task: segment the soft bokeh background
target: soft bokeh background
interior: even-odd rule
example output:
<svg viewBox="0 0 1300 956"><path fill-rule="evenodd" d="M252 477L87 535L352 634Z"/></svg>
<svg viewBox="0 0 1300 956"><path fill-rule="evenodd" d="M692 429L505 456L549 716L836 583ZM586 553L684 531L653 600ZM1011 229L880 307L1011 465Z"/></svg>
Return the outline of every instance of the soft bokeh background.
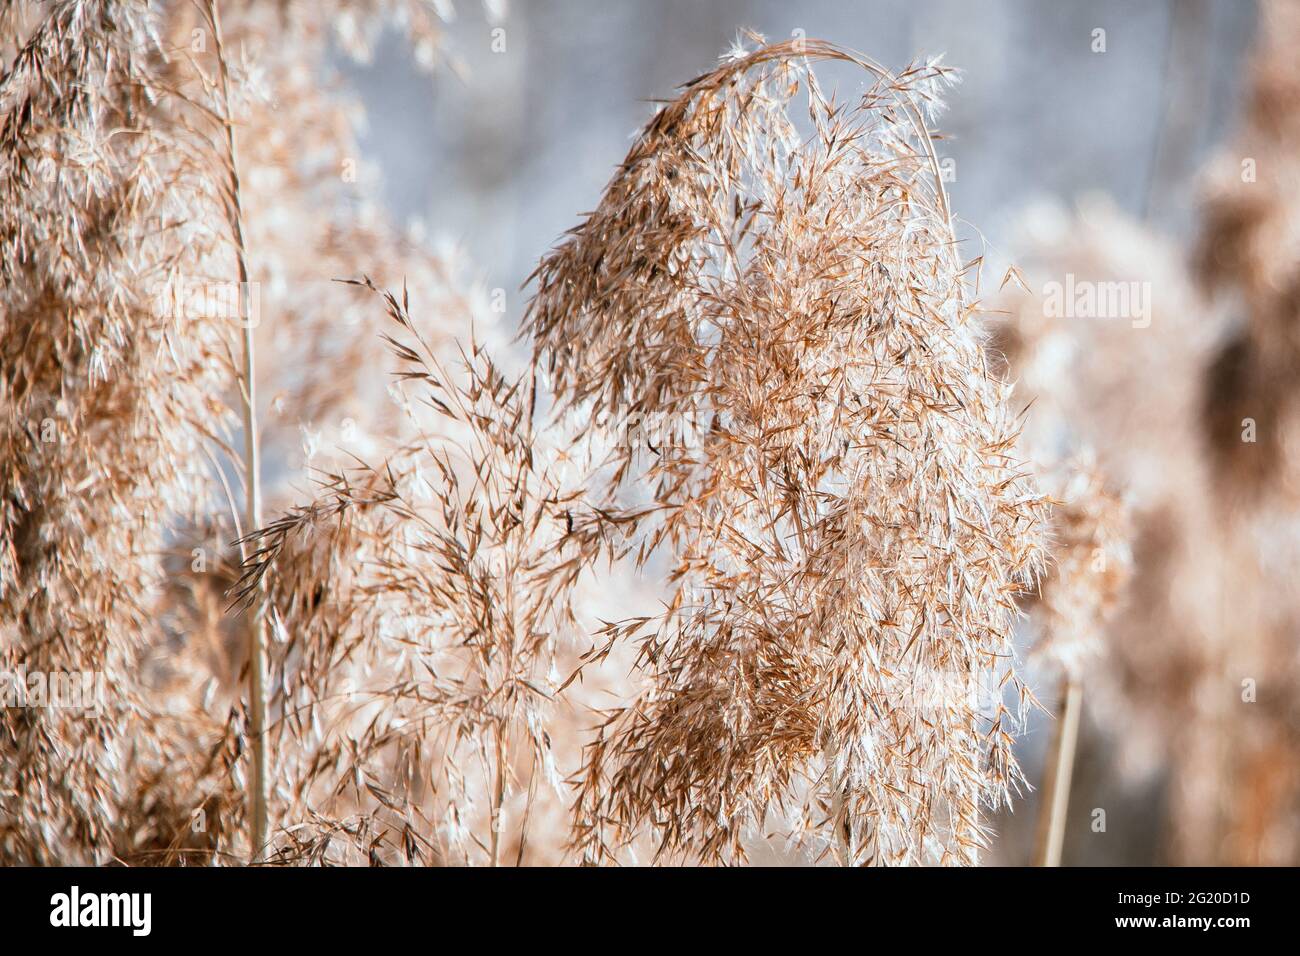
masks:
<svg viewBox="0 0 1300 956"><path fill-rule="evenodd" d="M634 133L678 85L705 71L745 28L775 39L804 34L861 50L892 68L937 53L965 72L943 119L941 153L955 164L950 189L970 258L984 252L996 263L1013 254L1018 225L1029 208L1052 202L1068 207L1097 193L1162 233L1185 238L1195 223L1199 175L1216 148L1231 140L1241 113L1243 69L1257 22L1254 4L1240 0L1045 2L1041 0L820 0L792 3L769 0L638 0L519 0L481 5L461 0L447 31L448 61L429 77L405 43L390 35L380 42L369 65L340 64L360 94L367 117L361 184L375 188L395 215L464 250L488 289L505 289L509 326L519 321L526 299L525 280L539 257L594 204ZM1071 804L1078 814L1104 804L1111 822L1105 835L1073 827L1066 848L1067 863L1164 863L1159 835L1166 785L1159 775L1135 782L1116 773L1110 743L1085 714ZM1000 833L990 862L1029 863L1037 805L1032 794L996 824ZM1029 779L1037 780L1051 724L1035 719L1020 746ZM1096 29L1105 30L1105 53L1093 52ZM1052 687L1036 688L1052 707Z"/></svg>
<svg viewBox="0 0 1300 956"><path fill-rule="evenodd" d="M364 98L368 124L366 160L379 164L386 201L401 215L423 218L432 232L462 242L493 285L516 291L542 253L589 208L658 100L711 66L745 28L779 40L798 31L860 50L895 69L918 57L940 55L965 72L942 126L956 174L951 186L956 213L996 243L1028 201L1048 196L1067 202L1091 191L1103 191L1136 216L1150 210L1162 226L1185 227L1192 198L1191 180L1212 148L1232 132L1241 76L1240 65L1254 30L1254 4L1237 0L1045 2L1038 0L820 0L792 3L775 0L519 0L482 5L460 0L448 29L447 49L457 69L428 79L403 41L390 37L379 45L370 66L348 69ZM1106 29L1106 53L1092 53L1092 30ZM494 28L501 30L506 52L493 53Z"/></svg>

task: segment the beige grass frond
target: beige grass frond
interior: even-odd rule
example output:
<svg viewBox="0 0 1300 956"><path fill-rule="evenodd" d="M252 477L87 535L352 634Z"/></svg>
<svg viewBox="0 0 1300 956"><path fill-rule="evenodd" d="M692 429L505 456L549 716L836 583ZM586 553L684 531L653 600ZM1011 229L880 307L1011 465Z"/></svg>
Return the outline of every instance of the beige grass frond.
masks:
<svg viewBox="0 0 1300 956"><path fill-rule="evenodd" d="M607 716L583 769L575 842L589 859L606 859L646 827L669 858L743 859L746 841L776 829L818 852L837 845L844 863L971 862L984 839L980 808L1000 804L1020 782L1010 743L1025 696L1014 672L1011 639L1017 596L1038 570L1044 503L1014 459L1015 432L1004 385L985 369L981 330L968 298L923 112L953 75L936 62L894 76L828 43L783 43L738 56L692 82L646 126L592 214L540 266L526 325L561 408L605 441L613 485L640 488L664 517L645 526L644 550L671 554L668 610L637 637L650 690ZM866 66L873 80L856 100L840 105L823 95L812 65L826 60Z"/></svg>

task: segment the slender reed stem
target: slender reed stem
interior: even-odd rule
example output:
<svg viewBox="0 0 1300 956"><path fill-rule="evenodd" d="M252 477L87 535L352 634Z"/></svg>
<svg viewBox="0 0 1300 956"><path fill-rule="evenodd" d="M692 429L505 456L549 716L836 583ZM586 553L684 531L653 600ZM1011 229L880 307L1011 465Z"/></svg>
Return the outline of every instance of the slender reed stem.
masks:
<svg viewBox="0 0 1300 956"><path fill-rule="evenodd" d="M1061 707L1052 749L1046 766L1042 800L1037 832L1036 865L1047 867L1060 866L1072 773L1077 742L1081 702L1081 687L1076 679L1064 676L1061 683Z"/></svg>
<svg viewBox="0 0 1300 956"><path fill-rule="evenodd" d="M244 528L249 532L261 527L260 461L256 411L254 321L242 224L242 211L236 135L231 114L228 70L223 47L219 10L216 0L210 0L208 10L217 54L227 151L228 209L235 248L240 288L242 338L241 407L244 438L245 498ZM250 825L250 863L261 862L268 842L268 774L264 734L266 721L265 656L266 632L264 586L260 585L252 596L247 612L249 653L248 680L250 734L253 764L248 798ZM247 545L241 541L241 558L247 559Z"/></svg>
<svg viewBox="0 0 1300 956"><path fill-rule="evenodd" d="M502 722L498 722L496 729L496 770L491 815L490 856L490 867L497 867L499 863L500 832L503 825L502 814L505 792L506 763L508 751L506 737L506 728Z"/></svg>

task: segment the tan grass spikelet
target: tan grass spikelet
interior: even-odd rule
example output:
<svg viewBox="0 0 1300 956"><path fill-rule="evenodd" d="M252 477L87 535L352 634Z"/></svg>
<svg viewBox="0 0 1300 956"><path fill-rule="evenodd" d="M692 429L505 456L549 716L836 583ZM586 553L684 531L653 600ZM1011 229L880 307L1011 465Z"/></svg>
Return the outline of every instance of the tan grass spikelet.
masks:
<svg viewBox="0 0 1300 956"><path fill-rule="evenodd" d="M732 54L718 69L693 81L647 125L591 215L540 265L526 326L563 409L605 441L612 484L641 488L660 516L647 526L642 553L669 550L671 594L661 619L609 630L612 639L638 632L649 692L606 715L580 780L576 844L589 860L616 858L623 842L648 829L667 858L743 860L745 842L772 828L844 863L972 862L984 838L980 808L1006 800L1020 779L1010 747L1018 713L1027 698L1012 665L1011 632L1018 594L1038 570L1044 503L1012 456L1016 436L1003 385L987 372L924 116L952 72L933 62L893 76L859 56L818 41L790 42ZM857 64L873 78L858 102L837 106L822 94L810 66L819 60ZM631 419L666 424L667 440L629 440L621 425ZM806 129L792 105L807 95ZM986 680L995 700L976 700Z"/></svg>
<svg viewBox="0 0 1300 956"><path fill-rule="evenodd" d="M527 378L509 382L481 349L469 348L459 377L443 368L410 319L406 298L383 296L396 333L385 337L400 366L397 376L413 393L413 413L430 420L377 466L363 465L328 477L316 499L256 532L240 595L266 576L284 642L274 659L276 735L293 821L279 849L282 861L329 859L326 842L366 832L376 859L397 858L414 862L499 864L525 858L531 809L539 791L561 787L546 718L574 656L565 652L580 632L571 596L580 574L609 549L605 518L584 506L578 488L567 489L538 445L532 421L533 386ZM503 816L508 800L528 794L519 814Z"/></svg>

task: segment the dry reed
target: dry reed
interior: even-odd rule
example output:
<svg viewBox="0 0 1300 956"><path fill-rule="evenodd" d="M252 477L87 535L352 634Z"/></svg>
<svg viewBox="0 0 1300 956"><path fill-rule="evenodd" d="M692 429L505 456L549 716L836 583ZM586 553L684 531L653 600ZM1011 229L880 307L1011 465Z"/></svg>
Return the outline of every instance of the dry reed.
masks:
<svg viewBox="0 0 1300 956"><path fill-rule="evenodd" d="M405 263L423 288L446 286L446 268L436 258L401 238L365 204L349 203L336 152L355 157L354 115L322 85L328 36L318 10L237 3L222 5L231 55L218 58L213 26L193 4L67 2L52 5L6 4L0 99L5 206L0 215L5 270L0 315L3 492L0 496L0 646L5 674L93 674L103 679L103 715L92 720L51 707L5 708L0 789L0 854L10 862L193 862L247 858L243 813L245 718L232 674L245 665L220 596L236 560L227 546L239 527L235 409L247 392L269 394L273 437L320 419L364 393L337 374L331 391L299 374L313 353L346 368L375 348L332 350L320 331L350 308L345 296L316 293L338 270L313 277L300 263L328 264L361 245ZM227 310L206 293L246 280L242 242L233 242L227 222L241 226L261 258L239 295L258 294L264 313L279 309L278 321L249 330L259 339L273 334L285 363L241 389L237 344L254 304L246 300ZM396 17L430 50L440 34L421 4L367 4L365 34ZM248 125L247 182L234 182L227 133ZM293 157L270 157L284 136L268 135L287 116L299 121ZM352 12L333 21L359 53L366 36L346 28ZM298 232L310 218L320 223L306 249ZM276 211L296 207L300 221L287 226ZM252 200L243 215L230 215L243 192ZM281 99L268 104L262 85L270 82Z"/></svg>
<svg viewBox="0 0 1300 956"><path fill-rule="evenodd" d="M1044 503L1013 457L1016 434L1003 385L988 373L926 122L952 72L933 62L892 75L859 56L820 42L791 42L734 54L657 113L635 144L593 214L542 264L526 327L562 408L607 441L610 485L636 487L656 509L638 541L642 559L664 546L673 555L665 613L607 629L612 642L636 635L650 690L606 714L581 772L576 844L587 860L613 858L627 839L648 827L662 855L715 861L744 859L744 842L771 827L844 863L972 862L985 837L980 808L1000 805L1019 784L1011 736L1029 695L1014 674L1010 637L1016 598L1038 569ZM833 60L865 68L874 81L856 103L840 107L825 97L810 66ZM807 99L806 130L792 105L801 92Z"/></svg>
<svg viewBox="0 0 1300 956"><path fill-rule="evenodd" d="M92 862L104 859L130 788L131 766L154 757L161 744L147 722L149 703L132 677L137 656L149 640L153 600L162 584L162 558L170 516L194 511L206 488L202 435L222 426L225 411L213 398L226 371L223 329L203 315L184 323L159 309L156 291L175 270L204 275L220 245L203 224L218 207L209 184L210 167L185 124L198 112L166 82L152 14L143 3L59 3L40 16L16 6L5 12L8 25L25 31L0 77L3 277L0 304L0 396L4 481L0 504L0 640L5 671L49 675L90 672L104 680L103 713L96 719L51 707L4 710L0 806L0 855L14 862Z"/></svg>
<svg viewBox="0 0 1300 956"><path fill-rule="evenodd" d="M439 25L420 2L325 5L222 3L222 25L197 5L85 2L4 7L0 115L0 240L0 666L7 671L102 673L110 690L97 721L43 707L0 714L0 860L8 862L500 864L536 862L743 861L760 852L847 864L975 863L989 838L987 817L1023 785L1011 745L1031 698L1012 636L1024 598L1039 655L1097 696L1103 723L1134 719L1134 740L1169 737L1181 844L1202 840L1244 861L1287 852L1284 820L1299 792L1284 703L1260 709L1248 753L1228 754L1206 695L1249 670L1295 686L1282 661L1295 601L1267 602L1248 561L1292 494L1294 260L1276 217L1290 176L1292 70L1281 44L1262 53L1249 135L1278 159L1259 191L1224 189L1212 203L1198 275L1247 317L1223 340L1186 317L1210 314L1167 247L1107 212L1070 226L1051 258L1098 277L1156 276L1163 300L1150 335L1046 323L1031 298L988 351L969 264L960 260L930 127L953 72L934 60L892 74L858 54L810 39L734 51L655 113L588 217L539 265L525 327L533 365L508 376L481 345L453 346L476 312L453 264L396 231L339 172L357 166L356 116L328 67L332 38L364 57L381 22L404 26L425 61L438 58ZM241 282L243 327L228 316L161 309L159 291L185 279ZM1249 570L1231 580L1257 600L1228 627L1216 627L1219 570L1197 550L1218 547ZM598 618L593 590L665 585L661 612ZM1267 437L1253 449L1227 440L1232 422L1257 411ZM825 94L816 72L868 78L848 103ZM1249 529L1210 519L1215 491L1229 491ZM1230 770L1258 781L1250 799L1222 800ZM377 295L390 325L382 337L365 329ZM372 278L327 284L354 271L362 249ZM280 517L260 523L259 493Z"/></svg>

